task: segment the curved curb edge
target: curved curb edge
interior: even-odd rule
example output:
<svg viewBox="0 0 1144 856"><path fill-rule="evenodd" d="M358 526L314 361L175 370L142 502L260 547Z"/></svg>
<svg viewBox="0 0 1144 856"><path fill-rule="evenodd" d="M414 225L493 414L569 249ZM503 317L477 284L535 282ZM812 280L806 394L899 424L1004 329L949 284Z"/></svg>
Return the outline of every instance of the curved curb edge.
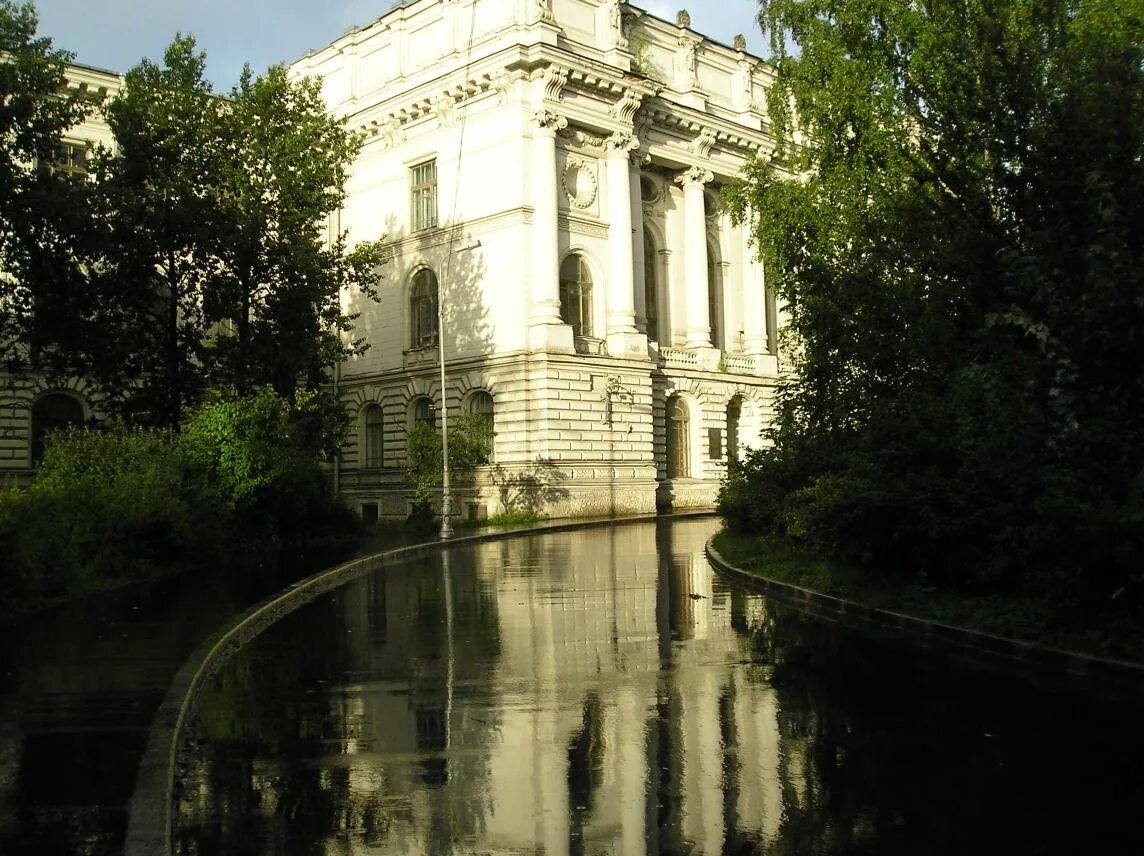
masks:
<svg viewBox="0 0 1144 856"><path fill-rule="evenodd" d="M708 559L718 572L727 578L750 589L796 605L820 617L870 629L879 629L908 635L926 644L969 655L979 660L1028 672L1053 673L1072 679L1084 679L1132 689L1138 694L1144 685L1144 663L1098 657L995 635L870 606L751 573L728 563L717 550L712 536L704 546Z"/></svg>
<svg viewBox="0 0 1144 856"><path fill-rule="evenodd" d="M410 545L362 557L318 572L262 600L229 621L197 648L175 675L151 722L146 748L138 766L129 812L123 856L166 856L172 852L173 802L177 758L183 739L183 733L196 699L207 681L241 646L254 638L273 623L321 595L357 577L384 567L387 563L435 553L443 549L535 535L572 531L586 528L644 523L664 519L681 519L714 516L712 509L682 510L671 515L653 514L590 520L574 520L543 524L528 528L483 533L440 541Z"/></svg>

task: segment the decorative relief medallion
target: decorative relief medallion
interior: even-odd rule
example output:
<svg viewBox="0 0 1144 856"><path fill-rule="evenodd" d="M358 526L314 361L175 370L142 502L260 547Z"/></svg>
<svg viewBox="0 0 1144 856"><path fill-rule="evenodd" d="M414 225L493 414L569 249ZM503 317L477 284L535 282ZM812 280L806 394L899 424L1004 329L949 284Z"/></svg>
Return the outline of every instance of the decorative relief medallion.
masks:
<svg viewBox="0 0 1144 856"><path fill-rule="evenodd" d="M596 198L598 185L594 172L594 164L575 157L569 157L563 176L563 186L571 205L577 208L584 209L590 207Z"/></svg>

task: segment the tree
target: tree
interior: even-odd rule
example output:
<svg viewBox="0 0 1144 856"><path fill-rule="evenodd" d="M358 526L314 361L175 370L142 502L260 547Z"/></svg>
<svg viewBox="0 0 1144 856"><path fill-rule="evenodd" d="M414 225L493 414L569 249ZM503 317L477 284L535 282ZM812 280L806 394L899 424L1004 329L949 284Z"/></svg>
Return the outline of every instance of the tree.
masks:
<svg viewBox="0 0 1144 856"><path fill-rule="evenodd" d="M167 47L162 67L146 59L126 74L123 89L106 107L106 118L116 140L117 152L103 152L97 160L94 214L98 236L86 266L90 280L84 305L69 313L81 327L59 327L60 356L74 373L90 377L106 396L109 407L139 422L178 428L185 409L199 400L205 385L203 370L210 344L210 326L204 309L218 276L217 259L224 245L226 224L220 217L226 136L222 105L204 76L205 56L196 50L193 38L179 36Z"/></svg>
<svg viewBox="0 0 1144 856"><path fill-rule="evenodd" d="M405 479L410 488L414 509L412 516L427 519L430 515L430 505L435 492L443 483L443 461L441 433L419 421L407 434L405 461L403 468ZM451 484L458 485L471 483L478 467L488 464L491 457L493 435L490 427L480 414L465 413L449 422L449 468Z"/></svg>
<svg viewBox="0 0 1144 856"><path fill-rule="evenodd" d="M790 316L787 344L794 376L782 391L772 450L754 455L724 498L745 524L778 532L842 558L964 584L1019 585L1046 569L1111 574L1099 584L1106 593L1127 581L1122 563L1087 552L1122 530L1144 460L1144 267L1144 76L1144 13L1139 5L1105 0L1035 3L1018 0L974 0L929 4L879 0L766 0L759 18L769 32L777 77L768 102L779 143L774 162L756 161L732 201L739 218L751 218L755 237Z"/></svg>
<svg viewBox="0 0 1144 856"><path fill-rule="evenodd" d="M71 54L54 49L50 39L36 37L37 19L33 4L0 0L0 359L14 366L29 357L28 346L35 315L34 282L46 276L58 276L69 257L66 225L69 212L84 209L70 198L82 190L45 167L51 163L64 131L81 121L93 104L77 93L67 93L64 71Z"/></svg>
<svg viewBox="0 0 1144 856"><path fill-rule="evenodd" d="M245 394L268 384L291 400L299 389L315 393L326 384L329 365L365 348L364 342L344 342L353 318L341 310L341 292L355 286L372 297L382 261L379 242L366 242L347 252L345 233L334 232L326 243L326 220L342 203L348 166L360 147L361 139L325 112L316 81L291 79L280 65L255 79L247 68L229 100L217 97L204 77L205 57L191 37L177 36L165 53L162 67L146 60L127 74L123 90L105 109L119 151L97 158L93 207L96 232L85 266L88 288L76 289L55 329L62 369L91 378L105 394L110 408L136 421L176 428L209 386ZM328 422L342 418L340 404L327 394Z"/></svg>
<svg viewBox="0 0 1144 856"><path fill-rule="evenodd" d="M307 78L292 80L284 66L274 66L255 80L247 67L225 108L228 144L222 197L228 231L219 260L223 274L209 304L211 320L222 325L213 348L212 373L217 381L242 390L268 383L282 395L292 396L298 387L311 390L324 386L329 365L365 350L364 341L344 342L353 319L341 309L340 294L351 285L374 297L382 259L380 242L363 242L348 253L345 234L333 229L326 244L326 217L342 207L348 167L361 147L361 138L347 131L343 122L326 114L318 80Z"/></svg>

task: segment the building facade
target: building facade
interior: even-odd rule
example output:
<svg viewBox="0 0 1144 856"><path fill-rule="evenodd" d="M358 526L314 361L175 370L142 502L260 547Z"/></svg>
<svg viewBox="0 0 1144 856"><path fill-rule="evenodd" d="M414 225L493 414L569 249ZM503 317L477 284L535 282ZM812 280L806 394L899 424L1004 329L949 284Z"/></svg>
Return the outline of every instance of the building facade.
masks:
<svg viewBox="0 0 1144 856"><path fill-rule="evenodd" d="M615 0L421 0L403 5L298 61L292 71L321 77L328 107L366 137L331 229L346 229L350 242L384 239L392 249L379 302L345 296L370 350L342 365L336 383L354 418L354 431L337 464L338 489L366 516L402 516L409 510L401 475L406 433L418 420L438 425L439 410L481 413L495 427L493 466L462 492L459 513L476 517L524 508L552 515L615 514L711 504L729 461L762 440L777 376L777 309L743 226L733 224L720 201L720 187L737 180L748 158L773 147L764 118L769 71L738 39L730 48L697 34L686 11L672 23ZM442 345L446 367L443 389L438 364Z"/></svg>
<svg viewBox="0 0 1144 856"><path fill-rule="evenodd" d="M327 107L366 141L351 170L344 209L331 215L329 229L348 231L349 242L384 239L390 250L379 302L345 294L346 310L358 314L353 335L369 342L368 351L338 367L334 377L354 425L333 473L339 491L364 517L403 517L410 508L402 473L407 431L419 421L440 428L440 414L479 413L494 426L493 464L460 490L455 510L465 518L522 510L553 516L631 513L711 504L729 462L762 440L778 374L777 330L782 321L744 227L732 223L720 200L720 188L737 180L748 157L773 150L764 115L770 70L738 40L730 47L699 35L685 11L672 23L617 0L418 0L396 8L293 64L293 73L321 77ZM79 378L62 385L0 367L0 474L30 479L47 430L91 418L99 408ZM80 171L95 144L115 145L98 112L66 135L53 168ZM73 65L68 85L106 98L122 84L114 73ZM445 387L438 366L444 346Z"/></svg>

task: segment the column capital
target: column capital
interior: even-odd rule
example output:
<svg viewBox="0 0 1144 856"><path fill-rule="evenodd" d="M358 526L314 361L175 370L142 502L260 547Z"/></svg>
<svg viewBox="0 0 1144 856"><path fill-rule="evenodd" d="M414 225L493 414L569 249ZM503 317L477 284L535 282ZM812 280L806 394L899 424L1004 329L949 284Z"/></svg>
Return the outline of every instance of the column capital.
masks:
<svg viewBox="0 0 1144 856"><path fill-rule="evenodd" d="M568 125L568 119L562 115L546 109L542 109L534 113L531 120L541 129L550 131L554 133L567 127Z"/></svg>
<svg viewBox="0 0 1144 856"><path fill-rule="evenodd" d="M713 173L704 167L694 166L682 172L675 178L675 182L686 188L690 185L703 185L711 182L715 179Z"/></svg>
<svg viewBox="0 0 1144 856"><path fill-rule="evenodd" d="M640 142L637 136L620 131L610 135L605 141L605 148L609 153L618 152L622 154L634 153L640 146Z"/></svg>

